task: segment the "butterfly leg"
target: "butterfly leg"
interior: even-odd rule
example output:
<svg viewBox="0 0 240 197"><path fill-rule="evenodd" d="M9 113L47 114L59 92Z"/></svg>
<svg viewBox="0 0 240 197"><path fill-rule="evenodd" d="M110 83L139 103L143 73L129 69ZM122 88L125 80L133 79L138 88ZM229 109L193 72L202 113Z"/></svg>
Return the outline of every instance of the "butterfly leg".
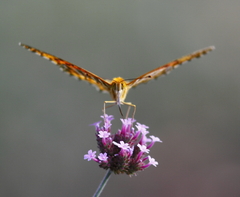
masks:
<svg viewBox="0 0 240 197"><path fill-rule="evenodd" d="M129 102L124 102L121 104L128 105L128 108L125 118L128 118L129 113L132 106L134 108L132 116L132 118L133 120L136 112L136 105L133 104ZM106 108L109 108L115 105L116 105L116 101L104 101L104 106L103 110L104 116L105 117L106 112ZM121 109L120 104L119 106L119 110L122 117L124 117L124 116ZM108 104L112 104L108 106L105 105Z"/></svg>
<svg viewBox="0 0 240 197"><path fill-rule="evenodd" d="M127 112L125 118L126 119L127 119L131 108L131 106L128 106Z"/></svg>
<svg viewBox="0 0 240 197"><path fill-rule="evenodd" d="M104 123L105 121L106 108L109 108L115 105L116 105L116 101L104 101L103 114L104 112ZM112 104L110 105L106 107L106 104Z"/></svg>
<svg viewBox="0 0 240 197"><path fill-rule="evenodd" d="M134 108L133 111L132 118L133 120L136 112L136 105L133 104L129 102L124 102L122 103L129 106L126 114L126 117L127 119L130 111L130 108L133 107Z"/></svg>

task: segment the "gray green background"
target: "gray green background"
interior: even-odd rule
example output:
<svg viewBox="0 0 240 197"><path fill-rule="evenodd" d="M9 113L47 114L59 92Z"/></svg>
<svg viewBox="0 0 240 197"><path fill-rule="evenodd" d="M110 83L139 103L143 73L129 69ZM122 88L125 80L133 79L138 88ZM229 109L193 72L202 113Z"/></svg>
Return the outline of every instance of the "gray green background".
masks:
<svg viewBox="0 0 240 197"><path fill-rule="evenodd" d="M240 196L240 77L240 66L239 62L240 52L240 1L236 0L185 0L181 1L173 0L123 0L119 1L111 0L86 1L38 0L32 1L2 0L0 4L0 57L1 61L0 74L0 196L34 197L51 196L63 197L68 196L91 196L94 192L105 173L96 163L83 160L83 155L90 149L97 150L94 128L88 125L99 120L104 101L110 99L109 95L96 92L94 88L83 82L79 82L60 72L58 68L49 62L17 46L20 41L72 62L104 78L120 77L131 79L181 56L214 44L217 49L204 57L184 65L167 76L140 86L130 92L126 100L137 105L136 120L149 126L151 134L160 137L163 143L157 143L151 150L149 154L159 162L157 169L153 166L131 178L126 175L113 175L101 196L165 196L170 197L183 196L196 197L209 196L213 197ZM114 107L107 111L115 115L114 128L119 128L119 111Z"/></svg>

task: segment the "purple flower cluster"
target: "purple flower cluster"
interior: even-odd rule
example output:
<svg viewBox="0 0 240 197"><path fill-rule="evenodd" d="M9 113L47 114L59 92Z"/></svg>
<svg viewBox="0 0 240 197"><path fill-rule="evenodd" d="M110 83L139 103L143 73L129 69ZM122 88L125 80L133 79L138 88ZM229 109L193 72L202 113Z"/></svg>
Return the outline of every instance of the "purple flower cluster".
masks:
<svg viewBox="0 0 240 197"><path fill-rule="evenodd" d="M115 134L111 134L111 121L114 119L112 115L105 115L105 117L101 116L104 120L104 125L102 128L100 125L101 121L93 124L96 129L96 135L98 147L100 151L100 155L96 156L96 151L89 150L87 155L86 153L83 158L89 160L87 161L93 160L97 162L101 168L109 169L116 174L126 173L128 175L134 174L138 171L143 170L151 165L156 167L159 163L155 159L148 155L150 149L154 144L156 142L163 142L157 137L153 136L147 137L148 131L146 130L150 127L136 122L136 132L133 126L134 120L130 118L125 119L121 119L122 123L122 128Z"/></svg>

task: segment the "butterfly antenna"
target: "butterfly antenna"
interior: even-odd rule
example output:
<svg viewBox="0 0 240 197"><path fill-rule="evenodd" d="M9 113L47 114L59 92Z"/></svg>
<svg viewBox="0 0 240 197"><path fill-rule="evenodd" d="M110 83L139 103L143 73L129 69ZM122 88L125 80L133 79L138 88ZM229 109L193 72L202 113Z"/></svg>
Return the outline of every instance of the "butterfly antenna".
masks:
<svg viewBox="0 0 240 197"><path fill-rule="evenodd" d="M137 78L128 78L124 80L130 81L135 79Z"/></svg>
<svg viewBox="0 0 240 197"><path fill-rule="evenodd" d="M127 79L124 80L128 81L131 81L137 79L135 78L131 78ZM143 78L152 78L152 76L150 75L146 75L148 76L144 76Z"/></svg>

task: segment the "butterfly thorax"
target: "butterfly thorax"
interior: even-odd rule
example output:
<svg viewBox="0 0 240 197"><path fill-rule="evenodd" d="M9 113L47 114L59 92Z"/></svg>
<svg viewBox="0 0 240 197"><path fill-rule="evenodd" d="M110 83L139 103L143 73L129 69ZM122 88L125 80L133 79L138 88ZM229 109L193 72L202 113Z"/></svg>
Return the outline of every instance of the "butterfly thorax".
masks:
<svg viewBox="0 0 240 197"><path fill-rule="evenodd" d="M119 77L115 78L114 77L110 85L110 90L109 92L112 98L116 101L117 105L119 105L123 104L124 101L127 95L128 91L130 88L127 84L125 80L123 78Z"/></svg>

